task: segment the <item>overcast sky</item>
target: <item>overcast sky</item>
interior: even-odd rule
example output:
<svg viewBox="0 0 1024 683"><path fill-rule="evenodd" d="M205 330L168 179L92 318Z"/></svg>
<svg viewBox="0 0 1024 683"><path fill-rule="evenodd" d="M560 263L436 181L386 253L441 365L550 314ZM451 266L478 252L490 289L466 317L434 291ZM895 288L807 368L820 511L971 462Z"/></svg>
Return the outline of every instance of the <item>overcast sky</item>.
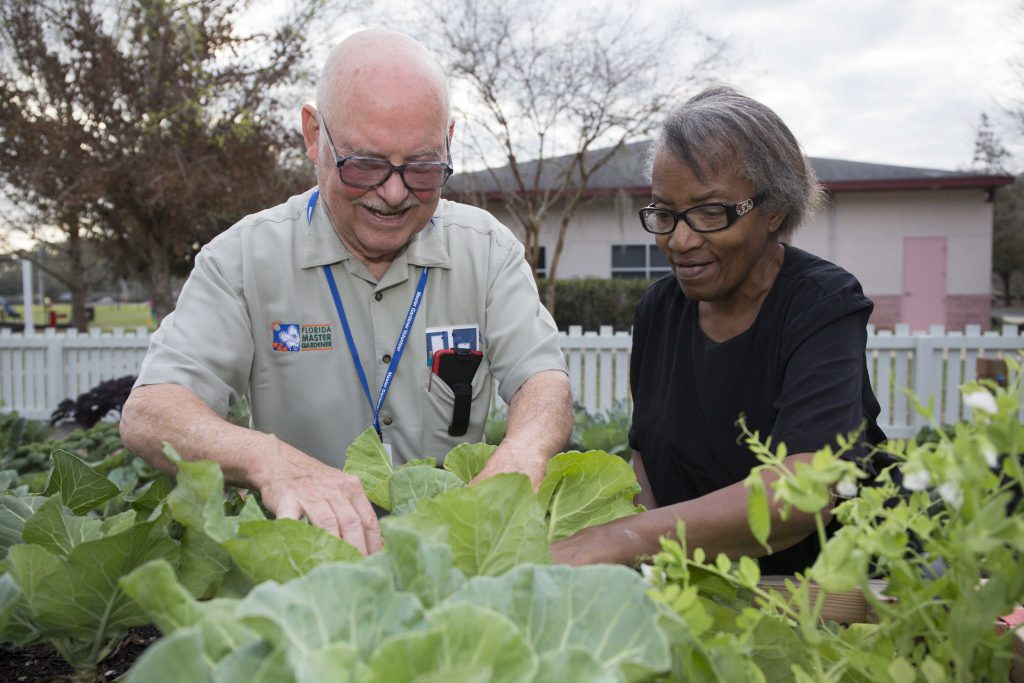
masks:
<svg viewBox="0 0 1024 683"><path fill-rule="evenodd" d="M777 111L790 126L808 155L953 170L970 164L980 113L989 112L1007 146L1024 152L1024 146L1007 124L1001 109L1024 97L1024 83L1016 76L1011 61L1024 58L1024 11L1019 0L756 0L666 0L641 4L646 13L659 5L686 6L701 28L726 40L732 54L742 62L729 82ZM1024 170L1024 155L1018 154L1015 170Z"/></svg>

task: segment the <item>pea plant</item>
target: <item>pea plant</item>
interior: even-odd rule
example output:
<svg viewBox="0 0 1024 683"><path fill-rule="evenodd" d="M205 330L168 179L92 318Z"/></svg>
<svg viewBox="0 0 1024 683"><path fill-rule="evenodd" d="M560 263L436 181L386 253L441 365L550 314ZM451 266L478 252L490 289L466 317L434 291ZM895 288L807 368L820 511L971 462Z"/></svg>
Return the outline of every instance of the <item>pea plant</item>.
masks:
<svg viewBox="0 0 1024 683"><path fill-rule="evenodd" d="M988 381L972 382L961 387L972 417L951 427L935 423L932 408L915 401L915 408L932 423L927 438L889 440L881 449L895 461L871 481L855 461L846 458L854 438L838 438L838 447L819 450L809 465L786 466L786 449L745 430L746 441L761 463L745 482L751 491L748 515L754 538L767 545L770 532L769 499L782 506L784 517L794 509L814 515L823 550L811 568L784 582L784 590L769 587L762 581L757 563L750 559L706 558L703 551L666 538L651 568L654 597L683 617L675 644L674 673L683 680L902 681L1007 681L1012 664L1014 631L998 632L994 624L1024 599L1024 471L1022 467L1021 366L1011 358L1008 362L1016 379L1008 389ZM826 597L851 591L861 596L872 616L871 623L822 623ZM830 510L843 526L829 539L824 530L834 495L842 500ZM780 477L766 490L761 473L773 472ZM885 589L875 590L880 578Z"/></svg>

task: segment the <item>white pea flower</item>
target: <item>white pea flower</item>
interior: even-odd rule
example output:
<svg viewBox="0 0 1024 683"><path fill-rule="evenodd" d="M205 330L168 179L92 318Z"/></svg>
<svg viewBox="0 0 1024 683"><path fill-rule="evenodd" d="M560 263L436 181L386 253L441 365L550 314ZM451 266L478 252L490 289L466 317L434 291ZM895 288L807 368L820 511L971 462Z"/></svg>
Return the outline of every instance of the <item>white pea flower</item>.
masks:
<svg viewBox="0 0 1024 683"><path fill-rule="evenodd" d="M836 485L835 490L839 497L846 498L852 498L856 496L858 491L857 483L850 477L843 477Z"/></svg>
<svg viewBox="0 0 1024 683"><path fill-rule="evenodd" d="M988 440L984 440L981 442L980 449L982 454L986 462L990 468L995 469L997 468L999 463L998 458L998 454L993 445Z"/></svg>
<svg viewBox="0 0 1024 683"><path fill-rule="evenodd" d="M930 473L926 470L922 469L909 472L904 472L903 479L903 487L910 491L922 491L928 488L931 482L931 478Z"/></svg>
<svg viewBox="0 0 1024 683"><path fill-rule="evenodd" d="M975 411L981 411L990 414L996 414L998 410L997 404L994 396L989 392L985 390L977 390L963 395L963 403Z"/></svg>
<svg viewBox="0 0 1024 683"><path fill-rule="evenodd" d="M949 481L940 485L937 490L942 499L954 508L958 509L962 506L963 500L963 493L959 484L953 481Z"/></svg>
<svg viewBox="0 0 1024 683"><path fill-rule="evenodd" d="M649 582L653 582L654 571L652 565L648 563L642 563L639 568L642 576L645 580Z"/></svg>

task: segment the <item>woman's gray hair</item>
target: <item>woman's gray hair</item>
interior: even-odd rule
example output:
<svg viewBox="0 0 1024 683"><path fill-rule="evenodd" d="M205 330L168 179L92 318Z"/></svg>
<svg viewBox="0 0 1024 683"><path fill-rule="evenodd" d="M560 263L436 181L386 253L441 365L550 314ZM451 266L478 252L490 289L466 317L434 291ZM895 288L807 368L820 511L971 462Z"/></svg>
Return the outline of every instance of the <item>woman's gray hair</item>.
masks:
<svg viewBox="0 0 1024 683"><path fill-rule="evenodd" d="M740 175L754 186L756 194L768 189L769 194L763 206L768 213L785 213L777 234L780 240L788 238L800 224L823 204L825 197L812 168L792 133L782 120L768 107L726 86L713 86L671 110L648 156L648 174L655 155L663 150L686 164L701 182L707 182L709 176L728 171L737 164Z"/></svg>

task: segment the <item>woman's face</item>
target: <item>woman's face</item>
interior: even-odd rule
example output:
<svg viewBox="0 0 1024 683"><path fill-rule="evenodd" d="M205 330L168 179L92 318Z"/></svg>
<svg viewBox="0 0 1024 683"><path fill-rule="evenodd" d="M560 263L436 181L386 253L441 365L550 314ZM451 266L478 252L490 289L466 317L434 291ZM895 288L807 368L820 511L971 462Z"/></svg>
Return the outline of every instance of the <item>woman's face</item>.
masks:
<svg viewBox="0 0 1024 683"><path fill-rule="evenodd" d="M770 215L761 207L756 207L743 215L726 229L710 233L695 232L681 217L673 233L655 236L657 246L666 257L685 295L692 300L727 303L748 284L758 287L758 265L770 256L777 242L774 237L783 215ZM706 203L737 203L753 197L759 190L740 176L736 164L728 166L726 170L701 182L687 165L665 150L660 150L655 157L652 173L652 191L654 206L681 212Z"/></svg>

